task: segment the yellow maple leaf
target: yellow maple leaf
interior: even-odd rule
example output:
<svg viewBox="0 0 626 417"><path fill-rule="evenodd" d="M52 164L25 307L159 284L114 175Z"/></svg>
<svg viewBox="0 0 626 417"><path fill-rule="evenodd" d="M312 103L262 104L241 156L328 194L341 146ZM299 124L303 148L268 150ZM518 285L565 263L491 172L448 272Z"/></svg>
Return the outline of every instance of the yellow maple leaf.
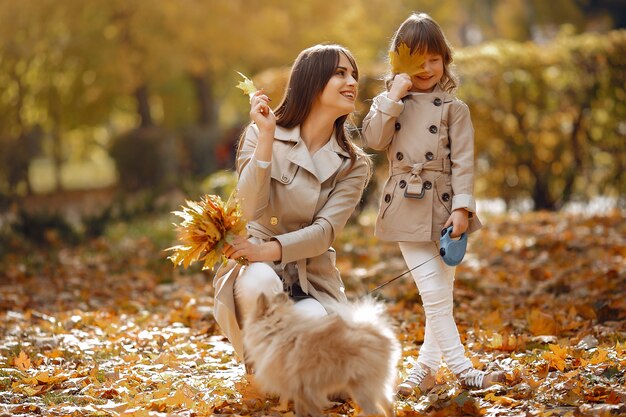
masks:
<svg viewBox="0 0 626 417"><path fill-rule="evenodd" d="M165 400L165 404L172 406L184 406L189 408L193 407L195 402L185 390L179 388L173 396L169 397Z"/></svg>
<svg viewBox="0 0 626 417"><path fill-rule="evenodd" d="M557 324L553 316L549 314L545 313L540 310L535 308L536 309L532 309L527 318L528 322L528 328L531 333L536 336L541 335L557 335Z"/></svg>
<svg viewBox="0 0 626 417"><path fill-rule="evenodd" d="M26 370L30 368L31 368L31 362L28 356L24 351L20 351L20 352L19 356L14 359L14 366L21 370L25 371Z"/></svg>
<svg viewBox="0 0 626 417"><path fill-rule="evenodd" d="M557 356L563 359L566 359L568 355L568 348L566 347L562 347L558 345L554 344L549 344L548 346L551 351Z"/></svg>
<svg viewBox="0 0 626 417"><path fill-rule="evenodd" d="M405 73L412 76L425 72L424 68L422 66L425 61L425 56L421 54L415 53L411 54L410 49L405 43L402 43L398 46L397 51L389 51L390 64L394 73L397 74Z"/></svg>
<svg viewBox="0 0 626 417"><path fill-rule="evenodd" d="M550 344L549 348L552 352L544 352L542 356L548 362L550 367L563 371L566 366L566 360L568 353L568 348L563 348L557 345Z"/></svg>
<svg viewBox="0 0 626 417"><path fill-rule="evenodd" d="M254 85L251 79L250 79L240 72L236 71L242 78L243 76L243 81L239 82L236 87L242 90L244 94L245 94L251 97L258 90Z"/></svg>
<svg viewBox="0 0 626 417"><path fill-rule="evenodd" d="M605 348L599 347L589 362L593 365L597 365L603 363L607 361L609 351Z"/></svg>

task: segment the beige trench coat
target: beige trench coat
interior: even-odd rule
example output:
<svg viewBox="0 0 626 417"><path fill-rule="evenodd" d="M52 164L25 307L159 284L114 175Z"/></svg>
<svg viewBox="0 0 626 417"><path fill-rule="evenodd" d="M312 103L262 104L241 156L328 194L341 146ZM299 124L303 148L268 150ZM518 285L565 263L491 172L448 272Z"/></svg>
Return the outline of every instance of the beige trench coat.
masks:
<svg viewBox="0 0 626 417"><path fill-rule="evenodd" d="M389 164L389 177L383 188L375 233L381 239L391 241L439 241L441 230L453 210L465 207L470 213L468 233L482 227L475 213L475 201L473 195L474 169L474 132L467 105L461 101L437 88L433 93L411 93L400 102L389 99L386 92L376 97L363 123L362 135L367 145L376 150L385 150Z"/></svg>
<svg viewBox="0 0 626 417"><path fill-rule="evenodd" d="M271 164L267 167L257 161L253 155L258 139L258 128L252 123L247 131L238 162L240 169L237 189L244 215L248 221L247 229L251 240L258 241L273 239L279 241L282 247L282 259L280 263L268 263L285 282L298 282L304 291L319 301L328 309L337 301L346 301L344 286L335 263L335 251L331 246L336 236L340 233L361 198L369 168L364 158L359 158L351 170L349 154L339 147L334 137L312 156L300 136L299 126L293 129L276 128ZM238 320L233 291L234 280L244 270L232 260L217 271L213 281L215 290L214 315L217 322L239 355L243 359L243 345L241 337L241 324Z"/></svg>

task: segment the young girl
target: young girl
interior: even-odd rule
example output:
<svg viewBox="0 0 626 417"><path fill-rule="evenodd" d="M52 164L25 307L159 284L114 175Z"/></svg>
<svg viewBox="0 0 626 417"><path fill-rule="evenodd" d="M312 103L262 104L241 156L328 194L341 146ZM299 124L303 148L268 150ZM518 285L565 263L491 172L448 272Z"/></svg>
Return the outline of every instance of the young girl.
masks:
<svg viewBox="0 0 626 417"><path fill-rule="evenodd" d="M376 235L383 240L397 241L407 265L411 268L435 257L412 272L421 296L426 318L424 342L419 353L417 364L397 390L400 395L407 396L415 391L421 394L434 387L434 377L442 358L466 388L484 388L502 380L504 374L500 372L487 373L473 368L471 361L466 357L453 316L453 285L455 268L446 265L438 255L438 244L442 229L453 226L452 238L477 230L481 225L475 214L475 203L473 195L473 130L468 107L452 95L457 83L450 71L451 49L439 25L427 13L412 14L397 30L390 44L390 54L407 58L409 50L413 66L406 66L406 58L401 70L411 73L392 73L387 82L387 91L376 97L363 123L363 137L368 146L377 150L386 150L389 166L389 177L385 185L376 226Z"/></svg>
<svg viewBox="0 0 626 417"><path fill-rule="evenodd" d="M345 301L344 286L335 264L335 252L331 245L346 223L360 199L369 177L370 161L363 151L352 143L345 124L347 118L355 109L358 86L358 70L354 59L347 49L337 45L317 45L301 52L293 65L284 98L275 110L270 110L268 97L260 90L251 99L251 124L245 129L238 147L237 169L239 176L237 188L249 236L236 238L224 253L232 260L218 270L214 279L215 295L214 316L240 358L244 360L241 324L254 308L260 293L271 295L285 291L296 301L296 308L313 316L324 316L332 301ZM246 257L250 264L242 267L233 260Z"/></svg>

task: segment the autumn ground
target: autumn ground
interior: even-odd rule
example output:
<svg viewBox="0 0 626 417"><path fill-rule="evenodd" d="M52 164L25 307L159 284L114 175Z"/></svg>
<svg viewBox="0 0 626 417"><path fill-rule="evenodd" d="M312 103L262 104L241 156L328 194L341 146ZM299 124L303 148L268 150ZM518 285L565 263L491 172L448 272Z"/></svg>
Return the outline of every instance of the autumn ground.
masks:
<svg viewBox="0 0 626 417"><path fill-rule="evenodd" d="M162 216L111 226L104 237L74 246L63 244L54 233L47 234L48 245L40 246L13 238L0 255L0 416L31 415L72 416L157 416L260 415L291 416L291 411L279 411L275 400L266 400L252 389L212 317L212 290L210 277L196 269L174 270L161 250L173 243L172 217ZM486 227L471 237L468 255L457 271L455 313L469 355L479 368L502 368L507 374L507 384L485 391L463 392L445 368L438 373L438 387L428 396L395 403L399 417L422 415L557 416L626 415L626 222L622 212L610 215L590 218L540 213L486 219ZM372 215L367 213L345 231L338 245L339 264L353 298L404 271L396 246L379 243L372 236ZM423 311L411 280L403 277L376 293L386 300L404 347L403 368L410 367L423 336ZM350 415L357 412L349 401L327 411L329 415Z"/></svg>

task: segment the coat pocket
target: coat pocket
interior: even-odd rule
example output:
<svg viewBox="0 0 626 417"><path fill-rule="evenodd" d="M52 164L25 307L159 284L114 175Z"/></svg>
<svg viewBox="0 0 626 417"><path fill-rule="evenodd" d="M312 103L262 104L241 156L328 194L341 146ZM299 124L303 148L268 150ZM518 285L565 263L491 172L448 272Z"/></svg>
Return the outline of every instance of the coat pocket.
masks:
<svg viewBox="0 0 626 417"><path fill-rule="evenodd" d="M387 212L393 203L394 198L397 186L397 181L390 178L384 186L380 204L381 209L380 210L380 218L384 219Z"/></svg>
<svg viewBox="0 0 626 417"><path fill-rule="evenodd" d="M439 175L435 180L435 187L434 191L437 195L434 200L433 215L433 227L441 229L448 219L451 213L453 193L452 190L448 175Z"/></svg>
<svg viewBox="0 0 626 417"><path fill-rule="evenodd" d="M423 198L416 198L406 197L404 193L406 182L401 175L389 180L386 185L382 196L381 207L378 220L380 224L379 227L389 233L399 233L403 234L410 233L430 233L431 215L431 210L433 202L433 195L432 190L427 190L424 194Z"/></svg>

